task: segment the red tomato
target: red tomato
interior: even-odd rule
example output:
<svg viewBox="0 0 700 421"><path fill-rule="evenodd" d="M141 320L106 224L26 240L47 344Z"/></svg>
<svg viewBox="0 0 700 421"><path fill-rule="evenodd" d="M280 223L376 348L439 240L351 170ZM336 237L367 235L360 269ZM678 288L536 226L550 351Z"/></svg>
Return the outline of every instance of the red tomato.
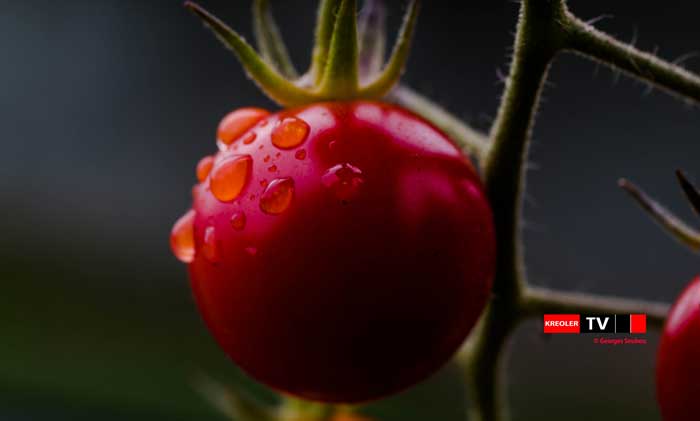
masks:
<svg viewBox="0 0 700 421"><path fill-rule="evenodd" d="M233 361L254 378L279 391L312 400L349 403L377 399L409 387L433 373L449 359L470 332L487 302L495 267L495 237L490 208L475 169L447 137L423 119L395 106L369 102L344 102L312 105L261 117L229 145L222 141L210 172L194 190L194 211L178 221L172 235L176 253L189 263L192 287L200 312L216 340ZM176 249L178 244L190 244L193 237L194 251L188 254ZM228 124L250 124L250 119L237 122L227 116Z"/></svg>
<svg viewBox="0 0 700 421"><path fill-rule="evenodd" d="M697 276L681 294L671 309L664 329L658 353L656 373L657 381L657 397L664 421L693 421L698 419L696 408L698 399L697 393L700 389L700 276Z"/></svg>

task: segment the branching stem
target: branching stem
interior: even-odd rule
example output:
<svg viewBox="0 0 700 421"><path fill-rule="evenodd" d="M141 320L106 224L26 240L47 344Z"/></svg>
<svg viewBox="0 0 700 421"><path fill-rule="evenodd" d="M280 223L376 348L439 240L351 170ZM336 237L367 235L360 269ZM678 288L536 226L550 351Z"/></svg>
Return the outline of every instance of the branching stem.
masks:
<svg viewBox="0 0 700 421"><path fill-rule="evenodd" d="M700 78L684 69L621 42L593 28L570 13L563 0L522 0L511 67L497 116L490 133L489 149L473 148L480 154L486 190L493 208L498 244L498 263L493 289L493 297L477 326L458 357L463 364L470 389L470 420L497 421L509 417L501 388L502 351L512 330L523 320L547 313L599 313L606 314L645 313L651 328L662 328L668 309L668 305L637 300L603 297L589 294L558 292L530 286L526 280L523 264L520 231L522 201L526 171L525 166L533 121L549 65L559 51L573 51L621 70L632 77L646 81L671 94L691 102L700 102Z"/></svg>
<svg viewBox="0 0 700 421"><path fill-rule="evenodd" d="M500 383L502 361L501 354L508 337L521 318L520 303L525 285L520 238L520 220L525 171L524 166L534 117L549 64L560 46L553 42L559 38L552 33L558 30L556 15L564 11L556 2L526 1L522 2L515 42L513 61L496 120L491 131L492 142L483 163L485 187L493 208L497 237L497 267L493 288L494 296L487 308L463 355L466 364L471 396L470 414L472 420L493 421L507 417L507 407L503 402Z"/></svg>
<svg viewBox="0 0 700 421"><path fill-rule="evenodd" d="M677 65L664 60L651 53L641 51L633 46L620 41L596 29L567 11L562 22L566 30L565 45L566 49L586 56L594 60L622 71L632 77L643 80L668 93L692 103L700 103L700 77Z"/></svg>

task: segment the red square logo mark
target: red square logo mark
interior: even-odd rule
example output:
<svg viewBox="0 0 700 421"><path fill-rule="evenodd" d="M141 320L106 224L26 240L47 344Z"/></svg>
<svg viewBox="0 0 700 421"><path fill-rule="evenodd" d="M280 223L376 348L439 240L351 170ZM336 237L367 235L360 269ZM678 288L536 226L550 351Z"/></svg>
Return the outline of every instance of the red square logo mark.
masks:
<svg viewBox="0 0 700 421"><path fill-rule="evenodd" d="M630 333L646 333L647 329L646 328L646 314L630 314Z"/></svg>

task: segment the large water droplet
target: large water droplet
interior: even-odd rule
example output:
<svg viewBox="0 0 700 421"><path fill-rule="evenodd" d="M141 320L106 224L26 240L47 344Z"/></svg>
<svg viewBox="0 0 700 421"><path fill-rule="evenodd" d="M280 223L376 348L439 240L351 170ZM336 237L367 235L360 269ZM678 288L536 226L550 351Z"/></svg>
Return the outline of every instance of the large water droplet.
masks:
<svg viewBox="0 0 700 421"><path fill-rule="evenodd" d="M231 216L230 223L232 228L238 231L240 231L244 229L246 224L246 220L247 220L245 213L241 211L237 211Z"/></svg>
<svg viewBox="0 0 700 421"><path fill-rule="evenodd" d="M252 127L269 115L269 111L259 108L247 107L235 110L224 117L220 123L217 132L217 137L219 141L226 145L230 145L232 143Z"/></svg>
<svg viewBox="0 0 700 421"><path fill-rule="evenodd" d="M220 258L219 248L218 246L216 232L215 228L213 226L209 226L205 229L203 241L201 249L202 253L207 260L213 263L219 262Z"/></svg>
<svg viewBox="0 0 700 421"><path fill-rule="evenodd" d="M212 168L214 161L214 156L207 156L202 158L197 165L196 170L196 175L199 182L203 182L209 174Z"/></svg>
<svg viewBox="0 0 700 421"><path fill-rule="evenodd" d="M243 144L247 144L246 145L254 142L257 136L256 133L252 132L246 134L242 139Z"/></svg>
<svg viewBox="0 0 700 421"><path fill-rule="evenodd" d="M294 181L290 178L281 178L271 181L263 193L260 199L260 207L262 211L268 214L275 215L280 214L286 210L290 205L294 196Z"/></svg>
<svg viewBox="0 0 700 421"><path fill-rule="evenodd" d="M235 199L246 185L252 165L252 158L248 155L234 155L218 163L213 169L210 178L210 184L213 195L219 200L223 202L229 202Z"/></svg>
<svg viewBox="0 0 700 421"><path fill-rule="evenodd" d="M364 181L361 170L347 163L343 163L335 166L326 171L322 178L323 185L332 190L338 199L345 201L349 200L357 196Z"/></svg>
<svg viewBox="0 0 700 421"><path fill-rule="evenodd" d="M282 120L277 127L273 130L271 135L272 143L276 146L283 149L291 149L303 143L307 137L310 129L309 125L304 121L296 117L289 117Z"/></svg>
<svg viewBox="0 0 700 421"><path fill-rule="evenodd" d="M195 254L194 233L193 222L196 214L194 210L189 210L188 212L176 221L171 231L170 238L170 243L171 249L176 258L185 263L189 263L193 261Z"/></svg>

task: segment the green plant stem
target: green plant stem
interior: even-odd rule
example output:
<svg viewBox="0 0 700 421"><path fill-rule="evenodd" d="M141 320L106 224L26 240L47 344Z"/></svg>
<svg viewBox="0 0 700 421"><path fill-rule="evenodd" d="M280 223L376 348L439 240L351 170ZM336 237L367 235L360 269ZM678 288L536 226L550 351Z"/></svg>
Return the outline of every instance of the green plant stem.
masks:
<svg viewBox="0 0 700 421"><path fill-rule="evenodd" d="M331 39L335 25L335 15L342 0L321 0L318 11L315 35L315 43L312 55L312 63L309 72L314 85L318 85L323 78L330 47Z"/></svg>
<svg viewBox="0 0 700 421"><path fill-rule="evenodd" d="M604 297L590 294L559 292L528 286L524 272L520 234L521 209L525 178L525 166L533 120L549 65L558 52L566 50L573 51L618 69L635 78L644 80L671 94L690 102L700 102L700 78L684 69L621 42L597 30L570 13L562 0L522 0L512 64L497 116L489 136L491 140L488 149L480 149L485 187L493 208L498 244L498 262L493 288L494 296L458 357L463 364L470 388L471 420L492 421L507 418L507 410L500 387L502 352L510 334L520 321L549 312L592 313L645 313L651 328L662 328L669 305L638 300ZM419 106L412 109L427 115Z"/></svg>
<svg viewBox="0 0 700 421"><path fill-rule="evenodd" d="M692 207L696 215L700 215L700 193L697 189L687 178L687 177L681 169L676 170L676 175L679 183L685 195Z"/></svg>
<svg viewBox="0 0 700 421"><path fill-rule="evenodd" d="M567 11L563 17L562 21L567 33L565 49L576 52L607 65L618 69L633 77L647 81L658 88L678 97L694 103L700 102L700 77L677 65L661 59L653 54L641 51L633 46L622 42L596 29Z"/></svg>
<svg viewBox="0 0 700 421"><path fill-rule="evenodd" d="M358 28L360 43L359 70L361 82L365 82L378 74L381 70L384 63L386 44L386 8L383 2L379 0L364 0L362 9L358 18Z"/></svg>
<svg viewBox="0 0 700 421"><path fill-rule="evenodd" d="M491 132L492 143L483 163L485 187L493 209L497 240L497 266L493 289L494 296L482 317L479 328L465 355L471 398L471 420L492 421L507 417L507 407L503 402L503 392L500 387L500 369L503 364L501 352L511 332L521 318L519 307L525 285L520 234L520 219L525 172L525 161L534 117L549 64L560 47L555 41L560 38L556 15L563 12L563 6L555 2L522 0L515 41L513 60L497 117Z"/></svg>
<svg viewBox="0 0 700 421"><path fill-rule="evenodd" d="M253 20L255 37L260 51L263 58L270 63L284 76L291 79L297 78L298 74L291 61L282 37L270 11L268 0L254 0L253 7Z"/></svg>
<svg viewBox="0 0 700 421"><path fill-rule="evenodd" d="M388 61L384 67L378 75L366 85L362 87L362 94L367 97L383 97L398 83L405 67L410 52L410 48L420 8L420 0L411 0L409 5L392 52Z"/></svg>
<svg viewBox="0 0 700 421"><path fill-rule="evenodd" d="M633 184L625 179L621 179L617 184L635 199L642 209L646 212L672 237L692 250L696 251L700 250L700 232L690 227L680 219Z"/></svg>
<svg viewBox="0 0 700 421"><path fill-rule="evenodd" d="M250 78L271 98L283 105L289 106L297 104L314 102L319 100L318 96L299 87L287 79L264 60L257 53L241 36L200 6L190 1L186 1L183 5L204 21L204 22L225 45L232 50L239 60Z"/></svg>
<svg viewBox="0 0 700 421"><path fill-rule="evenodd" d="M534 287L529 287L522 303L524 315L528 317L541 317L545 313L598 314L646 314L648 327L658 329L662 328L669 309L669 304L641 300L610 297L602 297L597 295L574 292L564 292Z"/></svg>
<svg viewBox="0 0 700 421"><path fill-rule="evenodd" d="M359 50L356 13L357 15L357 0L341 0L338 10L330 42L328 48L328 52L320 86L322 92L345 98L356 97L359 86L358 63Z"/></svg>

